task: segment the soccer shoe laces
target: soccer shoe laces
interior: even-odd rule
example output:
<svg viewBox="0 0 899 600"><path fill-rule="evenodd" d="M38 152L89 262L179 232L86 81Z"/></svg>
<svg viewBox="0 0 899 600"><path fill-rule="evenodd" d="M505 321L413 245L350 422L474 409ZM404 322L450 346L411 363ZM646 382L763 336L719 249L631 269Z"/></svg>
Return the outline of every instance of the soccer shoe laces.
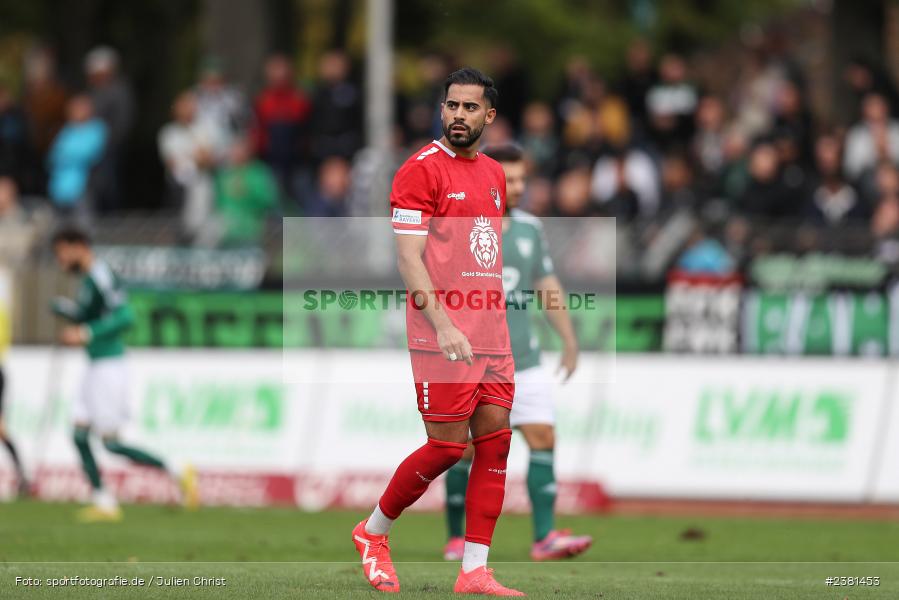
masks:
<svg viewBox="0 0 899 600"><path fill-rule="evenodd" d="M500 591L504 591L508 589L497 581L493 576L494 570L493 568L486 568L480 578L486 585L486 591L491 592Z"/></svg>

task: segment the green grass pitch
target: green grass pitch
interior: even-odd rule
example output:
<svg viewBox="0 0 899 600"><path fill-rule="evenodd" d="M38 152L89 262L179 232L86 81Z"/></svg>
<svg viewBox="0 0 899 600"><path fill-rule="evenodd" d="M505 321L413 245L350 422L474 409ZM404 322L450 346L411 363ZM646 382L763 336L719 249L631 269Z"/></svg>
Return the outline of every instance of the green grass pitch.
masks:
<svg viewBox="0 0 899 600"><path fill-rule="evenodd" d="M371 599L380 596L364 582L349 533L362 514L347 512L304 513L287 509L207 509L192 513L156 506L126 506L123 523L85 525L74 522L75 505L19 502L0 505L0 598L59 599L189 599L324 598ZM899 562L899 534L899 522L617 516L561 517L558 525L594 535L596 545L584 556L566 562L538 563L529 562L530 524L527 516L507 515L500 520L490 558L499 581L522 590L534 599L685 599L689 600L899 598ZM391 541L402 589L400 597L412 600L449 598L458 566L441 561L444 532L442 515L407 513L395 526ZM144 587L49 587L47 579L68 577L144 579ZM880 586L826 587L825 577L880 577ZM194 577L224 578L225 586L194 586ZM188 586L157 585L157 577L186 579ZM16 577L42 579L42 586L16 585ZM682 534L692 528L695 534L684 540Z"/></svg>

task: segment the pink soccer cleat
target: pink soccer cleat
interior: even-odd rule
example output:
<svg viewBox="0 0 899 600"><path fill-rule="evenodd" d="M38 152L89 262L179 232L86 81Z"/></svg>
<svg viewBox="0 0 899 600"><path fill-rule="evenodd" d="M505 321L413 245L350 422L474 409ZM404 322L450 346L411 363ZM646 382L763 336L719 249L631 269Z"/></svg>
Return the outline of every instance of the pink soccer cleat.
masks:
<svg viewBox="0 0 899 600"><path fill-rule="evenodd" d="M364 530L367 519L357 524L352 533L354 544L362 559L363 572L370 585L381 592L396 593L400 591L399 582L392 564L388 542L388 536L370 534Z"/></svg>
<svg viewBox="0 0 899 600"><path fill-rule="evenodd" d="M444 549L444 559L448 561L457 561L462 560L464 552L464 537L451 537L448 541Z"/></svg>
<svg viewBox="0 0 899 600"><path fill-rule="evenodd" d="M553 530L542 540L533 544L531 552L531 558L536 561L561 559L574 557L586 551L592 544L592 536L570 536L570 530Z"/></svg>
<svg viewBox="0 0 899 600"><path fill-rule="evenodd" d="M466 574L461 568L454 587L454 592L461 594L476 594L498 596L514 596L518 597L527 596L523 592L503 586L494 579L493 574L493 570L482 566L477 568Z"/></svg>

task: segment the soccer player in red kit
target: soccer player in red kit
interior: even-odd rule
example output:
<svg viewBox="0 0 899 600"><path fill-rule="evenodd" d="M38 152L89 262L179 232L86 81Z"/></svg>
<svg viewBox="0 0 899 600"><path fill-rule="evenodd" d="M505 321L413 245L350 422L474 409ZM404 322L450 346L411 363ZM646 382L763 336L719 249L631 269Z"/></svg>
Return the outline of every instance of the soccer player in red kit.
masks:
<svg viewBox="0 0 899 600"><path fill-rule="evenodd" d="M399 269L407 288L407 334L418 406L424 422L428 441L400 464L370 517L356 525L352 538L362 558L363 572L371 585L382 592L398 592L400 587L389 553L388 534L393 521L425 492L431 482L461 458L470 434L475 450L466 498L466 530L463 562L454 587L454 592L504 596L524 596L522 592L504 587L496 581L486 563L493 532L503 504L506 466L511 437L509 415L514 393L514 367L505 317L500 240L505 203L505 177L501 165L478 152L480 135L496 116L497 91L491 79L475 69L465 68L451 74L444 83L445 95L441 113L443 136L412 155L396 174L391 195L392 223L396 239Z"/></svg>

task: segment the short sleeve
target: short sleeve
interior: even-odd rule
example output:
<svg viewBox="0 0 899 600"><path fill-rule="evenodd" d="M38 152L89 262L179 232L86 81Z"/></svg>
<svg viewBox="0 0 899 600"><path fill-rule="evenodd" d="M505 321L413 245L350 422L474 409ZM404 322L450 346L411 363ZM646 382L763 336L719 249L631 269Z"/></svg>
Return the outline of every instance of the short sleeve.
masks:
<svg viewBox="0 0 899 600"><path fill-rule="evenodd" d="M394 178L390 199L392 216L391 220L394 232L398 234L427 235L429 228L429 220L435 214L437 192L434 179L421 162L410 162L403 165Z"/></svg>

